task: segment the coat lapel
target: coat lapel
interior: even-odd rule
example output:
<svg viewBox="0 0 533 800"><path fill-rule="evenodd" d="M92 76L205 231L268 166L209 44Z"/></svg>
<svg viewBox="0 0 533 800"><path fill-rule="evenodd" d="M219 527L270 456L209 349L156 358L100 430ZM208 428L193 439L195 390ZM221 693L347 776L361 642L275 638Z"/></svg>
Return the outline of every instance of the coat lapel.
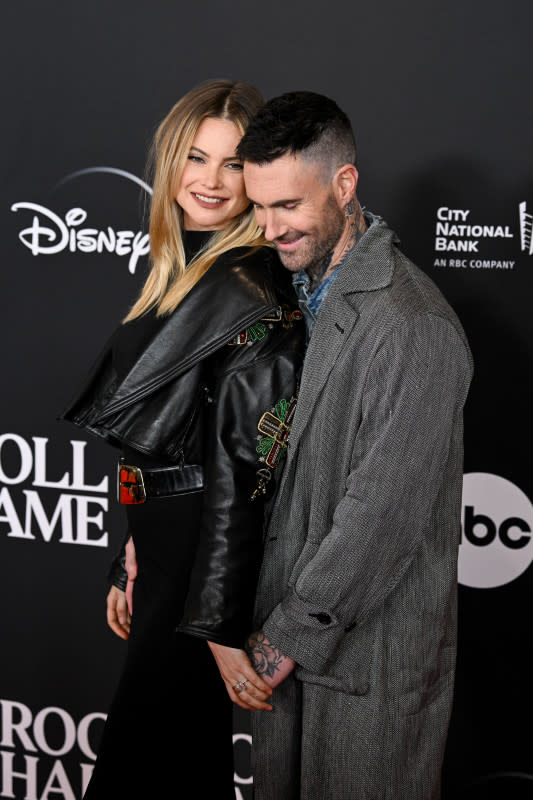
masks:
<svg viewBox="0 0 533 800"><path fill-rule="evenodd" d="M320 315L322 324L317 321L307 352L302 373L300 391L295 415L291 429L289 455L294 453L298 442L305 429L317 400L340 354L345 346L349 336L357 321L358 313L342 298L331 298L327 297Z"/></svg>
<svg viewBox="0 0 533 800"><path fill-rule="evenodd" d="M348 256L335 279L319 313L308 348L303 369L296 411L290 434L287 467L294 457L297 450L299 441L307 426L316 403L329 377L357 322L359 314L355 295L380 290L391 284L394 268L394 254L392 244L398 241L395 233L381 220L371 226Z"/></svg>

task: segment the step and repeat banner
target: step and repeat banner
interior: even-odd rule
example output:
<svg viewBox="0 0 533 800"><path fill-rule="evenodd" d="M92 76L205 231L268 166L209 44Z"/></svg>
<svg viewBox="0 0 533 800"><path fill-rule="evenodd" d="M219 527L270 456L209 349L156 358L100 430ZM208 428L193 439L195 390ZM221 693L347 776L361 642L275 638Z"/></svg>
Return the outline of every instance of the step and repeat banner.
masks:
<svg viewBox="0 0 533 800"><path fill-rule="evenodd" d="M437 282L463 321L476 361L476 373L466 412L465 469L460 563L460 641L455 703L444 770L444 795L449 799L533 797L532 692L533 527L531 449L531 388L533 257L533 165L530 115L532 6L518 1L507 5L454 0L444 6L416 0L400 7L391 0L371 4L284 2L193 5L133 2L6 2L2 62L3 147L0 215L2 220L0 487L0 798L79 800L91 774L105 718L126 652L105 624L106 570L124 532L124 519L115 502L115 451L57 418L101 347L134 299L146 275L148 246L146 211L151 189L143 177L147 148L157 123L184 92L206 78L225 77L252 82L268 97L293 89L310 89L334 97L352 118L359 145L360 200L396 228L406 253ZM249 718L240 711L235 717L236 799L251 800ZM189 797L203 798L202 775L183 775Z"/></svg>

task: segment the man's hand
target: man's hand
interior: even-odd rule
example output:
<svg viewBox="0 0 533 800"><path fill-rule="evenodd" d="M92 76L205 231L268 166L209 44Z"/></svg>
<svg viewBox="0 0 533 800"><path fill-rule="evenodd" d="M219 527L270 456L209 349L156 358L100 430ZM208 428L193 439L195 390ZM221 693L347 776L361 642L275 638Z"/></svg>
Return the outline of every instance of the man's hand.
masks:
<svg viewBox="0 0 533 800"><path fill-rule="evenodd" d="M125 592L112 585L107 597L107 621L109 626L117 636L123 639L128 639L130 631L131 617L129 612Z"/></svg>
<svg viewBox="0 0 533 800"><path fill-rule="evenodd" d="M229 695L232 701L242 708L248 710L272 710L272 706L266 701L273 692L270 688L253 670L249 659L244 650L225 646L208 641L208 645L212 652Z"/></svg>
<svg viewBox="0 0 533 800"><path fill-rule="evenodd" d="M245 646L252 665L258 675L261 676L266 683L273 688L279 685L290 673L294 669L296 662L288 656L283 655L279 649L269 641L261 630L252 634L249 638Z"/></svg>
<svg viewBox="0 0 533 800"><path fill-rule="evenodd" d="M135 549L132 537L130 536L126 545L125 552L126 553L125 566L128 578L125 594L130 617L133 613L132 604L132 598L134 582L137 576L137 563Z"/></svg>

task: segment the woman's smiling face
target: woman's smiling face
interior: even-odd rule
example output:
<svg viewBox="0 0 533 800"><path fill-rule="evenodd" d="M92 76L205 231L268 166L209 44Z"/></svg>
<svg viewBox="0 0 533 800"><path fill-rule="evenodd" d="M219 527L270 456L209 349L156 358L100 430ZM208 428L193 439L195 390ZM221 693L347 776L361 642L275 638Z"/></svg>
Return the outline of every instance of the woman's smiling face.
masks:
<svg viewBox="0 0 533 800"><path fill-rule="evenodd" d="M182 209L184 217L184 228L188 230L211 230L222 229L233 219L244 211L250 205L245 192L242 164L234 153L241 138L241 133L235 124L228 120L216 118L207 118L202 121L194 138L176 195L176 200Z"/></svg>

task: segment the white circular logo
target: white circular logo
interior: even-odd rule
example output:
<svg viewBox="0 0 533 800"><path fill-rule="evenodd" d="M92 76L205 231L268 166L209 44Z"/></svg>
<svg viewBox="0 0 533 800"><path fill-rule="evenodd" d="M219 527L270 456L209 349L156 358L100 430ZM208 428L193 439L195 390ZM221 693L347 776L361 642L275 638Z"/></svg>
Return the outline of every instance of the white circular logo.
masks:
<svg viewBox="0 0 533 800"><path fill-rule="evenodd" d="M514 580L524 572L533 560L533 507L528 497L515 484L497 475L486 473L466 473L463 480L462 531L459 559L458 579L460 584L476 588L491 588L504 585Z"/></svg>

